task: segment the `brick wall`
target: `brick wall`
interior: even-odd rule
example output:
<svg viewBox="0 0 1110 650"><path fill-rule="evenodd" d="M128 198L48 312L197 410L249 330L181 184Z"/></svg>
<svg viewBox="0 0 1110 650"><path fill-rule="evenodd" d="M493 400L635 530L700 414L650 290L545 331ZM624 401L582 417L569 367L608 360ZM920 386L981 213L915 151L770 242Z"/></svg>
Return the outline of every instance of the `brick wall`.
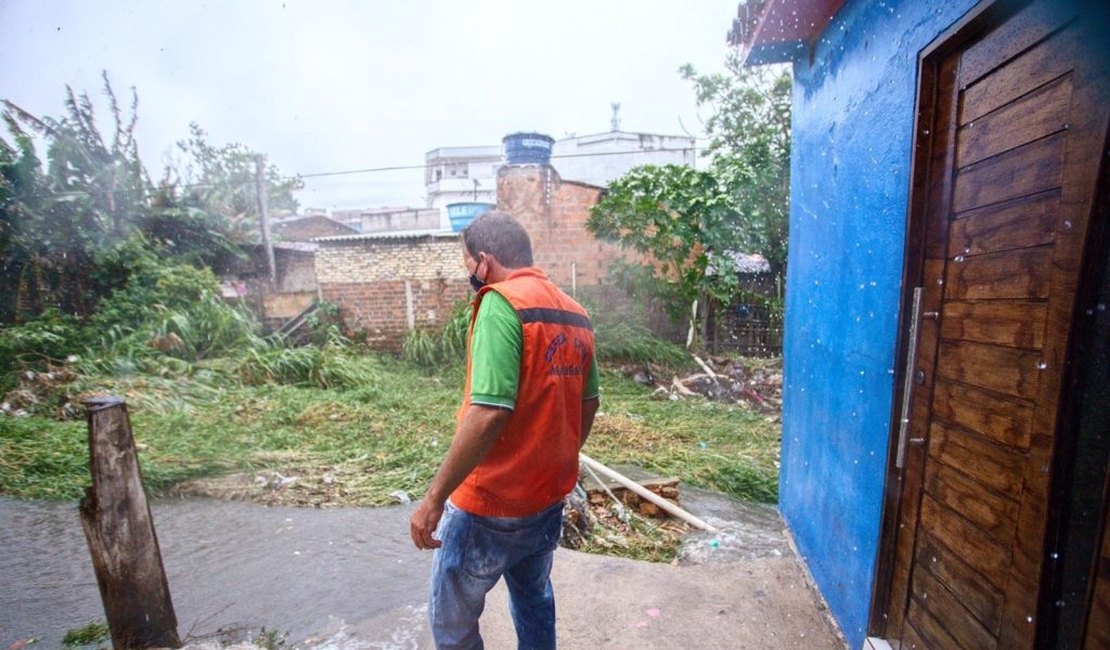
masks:
<svg viewBox="0 0 1110 650"><path fill-rule="evenodd" d="M603 283L611 263L622 254L617 246L598 241L586 228L590 208L598 202L603 188L582 183L562 180L550 165L503 166L498 175L498 208L515 216L528 231L532 239L536 265L542 268L555 283L568 290L574 283L580 286L595 286Z"/></svg>
<svg viewBox="0 0 1110 650"><path fill-rule="evenodd" d="M398 351L411 328L439 329L456 302L471 297L458 235L446 233L400 237L396 235L365 235L317 240L316 273L322 299L339 303L347 328L366 332L369 342L378 349ZM563 181L549 165L503 166L498 175L498 208L515 216L528 231L533 243L535 264L545 271L550 279L570 294L576 287L586 302L595 302L593 312L604 311L650 321L658 317L657 311L604 284L610 265L623 254L618 246L598 241L586 228L590 208L598 202L603 188L577 182ZM591 301L591 289L597 297Z"/></svg>
<svg viewBox="0 0 1110 650"><path fill-rule="evenodd" d="M336 303L341 307L344 323L352 331L365 332L369 343L380 350L399 351L408 331L415 328L433 329L442 326L454 303L469 298L469 286L462 260L461 247L457 235L424 235L410 238L380 237L347 238L321 242L316 257L316 269L322 299Z"/></svg>

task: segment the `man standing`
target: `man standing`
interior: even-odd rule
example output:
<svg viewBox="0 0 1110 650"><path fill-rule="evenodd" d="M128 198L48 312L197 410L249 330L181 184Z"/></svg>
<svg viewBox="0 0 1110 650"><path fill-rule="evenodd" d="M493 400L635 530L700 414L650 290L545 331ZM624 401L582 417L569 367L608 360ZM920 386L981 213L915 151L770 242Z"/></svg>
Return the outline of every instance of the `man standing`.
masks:
<svg viewBox="0 0 1110 650"><path fill-rule="evenodd" d="M466 384L454 438L442 464L410 521L412 541L419 549L434 549L429 616L437 648L482 649L478 622L488 592L503 575L510 595L510 608L521 650L555 649L555 602L550 577L553 555L561 535L563 500L577 481L578 451L586 441L599 405L598 377L591 324L585 310L533 266L531 242L525 229L508 214L494 211L475 219L462 234L463 258L476 292L469 335Z"/></svg>

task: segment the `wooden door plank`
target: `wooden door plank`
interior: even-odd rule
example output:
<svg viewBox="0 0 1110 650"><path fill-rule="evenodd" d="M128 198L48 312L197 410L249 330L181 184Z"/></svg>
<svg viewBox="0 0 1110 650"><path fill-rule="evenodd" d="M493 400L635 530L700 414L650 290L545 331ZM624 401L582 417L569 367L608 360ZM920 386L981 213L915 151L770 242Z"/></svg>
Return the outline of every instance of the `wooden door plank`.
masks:
<svg viewBox="0 0 1110 650"><path fill-rule="evenodd" d="M932 646L914 629L912 625L906 624L902 630L902 639L901 648L904 650L930 650L936 646Z"/></svg>
<svg viewBox="0 0 1110 650"><path fill-rule="evenodd" d="M977 478L993 490L1015 499L1020 498L1024 476L1025 457L1018 451L954 427L935 422L930 427L929 442L929 452L936 460Z"/></svg>
<svg viewBox="0 0 1110 650"><path fill-rule="evenodd" d="M1017 647L1029 645L1025 622L1036 609L1038 580L1041 573L1047 524L1047 497L1054 457L1056 431L1066 356L1073 327L1072 319L1079 277L1097 197L1105 195L1099 181L1107 166L1105 146L1110 130L1110 73L1105 63L1110 57L1106 38L1110 25L1105 16L1091 11L1092 20L1078 21L1075 26L1085 47L1074 52L1073 99L1061 191L1061 222L1054 247L1055 255L1052 261L1052 293L1048 302L1046 337L1043 354L1047 371L1041 383L1033 419L1033 434L1026 471L1010 585L1001 637L1002 641Z"/></svg>
<svg viewBox="0 0 1110 650"><path fill-rule="evenodd" d="M1007 545L1011 543L1017 523L1018 502L984 489L984 485L973 477L968 476L940 463L932 463L927 467L926 492L939 503L958 513L1001 545Z"/></svg>
<svg viewBox="0 0 1110 650"><path fill-rule="evenodd" d="M1046 304L1041 302L959 302L953 301L945 304L941 322L941 337L947 339L953 339L1027 349L1038 349L1042 348L1046 317Z"/></svg>
<svg viewBox="0 0 1110 650"><path fill-rule="evenodd" d="M1031 401L1037 394L1041 372L1041 356L1039 352L961 341L942 341L940 345L937 373L940 377Z"/></svg>
<svg viewBox="0 0 1110 650"><path fill-rule="evenodd" d="M1039 300L1046 298L1049 292L1051 269L1050 265L1053 251L1051 246L1043 246L1035 248L1024 249L971 257L957 257L948 264L946 270L946 300L1002 300L1006 299Z"/></svg>
<svg viewBox="0 0 1110 650"><path fill-rule="evenodd" d="M916 560L918 568L923 566L951 591L987 629L991 634L997 636L1003 610L1003 592L986 581L958 556L936 541L926 533L921 536L917 551Z"/></svg>
<svg viewBox="0 0 1110 650"><path fill-rule="evenodd" d="M997 27L993 33L967 48L960 58L959 86L964 87L970 86L988 73L998 68L1049 35L1074 17L1077 10L1066 3L1054 3L1034 2ZM1009 79L1007 83L997 85L1014 88L1028 88L1036 80L1021 76L1017 79ZM1017 60L1002 69L1013 68Z"/></svg>
<svg viewBox="0 0 1110 650"><path fill-rule="evenodd" d="M1027 248L1051 243L1055 236L1059 203L1059 193L1057 189L1048 192L958 214L951 224L947 253L950 258L959 255L978 255L1022 248Z"/></svg>
<svg viewBox="0 0 1110 650"><path fill-rule="evenodd" d="M939 581L919 564L915 568L912 581L914 597L923 609L928 611L932 619L942 622L945 630L956 644L954 647L978 650L989 650L996 647L996 639Z"/></svg>
<svg viewBox="0 0 1110 650"><path fill-rule="evenodd" d="M938 380L935 387L933 403L933 412L935 416L988 438L1022 450L1029 448L1031 433L1032 403L1009 400L994 394L968 386L944 380Z"/></svg>
<svg viewBox="0 0 1110 650"><path fill-rule="evenodd" d="M1059 187L1061 176L1061 161L1064 149L1064 133L1058 133L957 171L954 190L952 210L958 213Z"/></svg>
<svg viewBox="0 0 1110 650"><path fill-rule="evenodd" d="M999 108L988 114L961 127L957 135L956 167L961 168L1059 132L1067 128L1067 117L1072 89L1069 76L1063 76L1046 85Z"/></svg>
<svg viewBox="0 0 1110 650"><path fill-rule="evenodd" d="M921 500L921 525L933 535L936 540L954 553L966 559L972 569L984 577L987 581L996 586L1007 585L1010 562L1010 553L1008 548L1000 545L969 522L950 510L944 507L926 494Z"/></svg>
<svg viewBox="0 0 1110 650"><path fill-rule="evenodd" d="M936 620L916 599L911 598L906 618L918 636L911 648L923 648L927 650L959 650L960 647L954 638L948 632L944 623Z"/></svg>

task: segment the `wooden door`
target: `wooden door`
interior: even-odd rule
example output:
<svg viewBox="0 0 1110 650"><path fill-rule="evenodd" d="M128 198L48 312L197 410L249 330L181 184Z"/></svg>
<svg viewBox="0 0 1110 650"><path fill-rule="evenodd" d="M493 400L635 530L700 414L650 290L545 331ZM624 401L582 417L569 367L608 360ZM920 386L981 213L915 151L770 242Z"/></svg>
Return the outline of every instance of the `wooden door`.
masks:
<svg viewBox="0 0 1110 650"><path fill-rule="evenodd" d="M979 15L923 61L906 283L921 288L913 358L908 360L908 423L902 442L902 471L892 479L898 504L888 538L893 541L883 630L906 648L1020 648L1034 645L1057 418L1077 287L1107 133L1108 105L1106 58L1096 47L1110 32L1095 28L1086 4L1036 0L1018 9L1004 1Z"/></svg>

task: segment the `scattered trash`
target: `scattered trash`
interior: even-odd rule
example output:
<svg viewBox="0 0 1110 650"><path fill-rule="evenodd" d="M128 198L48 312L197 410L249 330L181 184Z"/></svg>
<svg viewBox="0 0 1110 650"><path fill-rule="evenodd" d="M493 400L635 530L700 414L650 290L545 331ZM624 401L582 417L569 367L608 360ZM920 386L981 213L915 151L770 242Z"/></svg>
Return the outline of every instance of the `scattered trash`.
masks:
<svg viewBox="0 0 1110 650"><path fill-rule="evenodd" d="M403 490L395 490L397 491L391 492L389 496L396 500L400 504L406 504L411 503L411 498L407 492Z"/></svg>
<svg viewBox="0 0 1110 650"><path fill-rule="evenodd" d="M660 368L650 365L627 366L623 373L639 383L657 386L653 394L656 398L674 401L688 398L701 397L714 401L736 404L765 415L780 416L782 403L782 359L715 359L710 357L706 359L695 358L703 371L682 377L673 376L669 383L660 378Z"/></svg>

